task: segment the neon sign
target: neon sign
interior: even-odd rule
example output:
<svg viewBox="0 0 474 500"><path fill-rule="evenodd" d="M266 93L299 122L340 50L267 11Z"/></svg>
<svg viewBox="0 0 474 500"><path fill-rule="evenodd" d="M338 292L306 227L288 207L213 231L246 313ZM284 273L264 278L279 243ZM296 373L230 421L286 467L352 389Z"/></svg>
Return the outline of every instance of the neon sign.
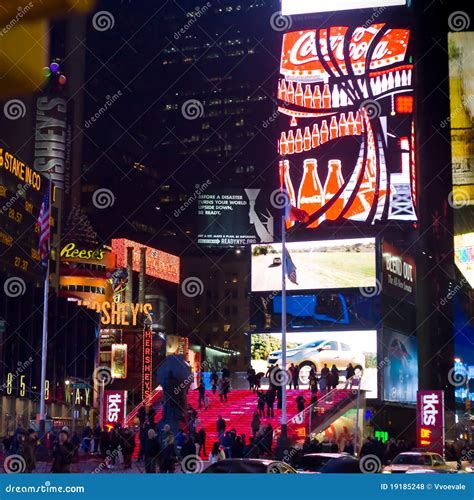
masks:
<svg viewBox="0 0 474 500"><path fill-rule="evenodd" d="M152 352L152 331L150 325L145 325L143 333L143 345L142 376L142 399L146 399L150 397L152 390L152 359L153 361Z"/></svg>
<svg viewBox="0 0 474 500"><path fill-rule="evenodd" d="M328 2L321 0L282 0L282 15L293 15L315 13L332 11L349 10L368 8L378 8L382 11L384 7L395 6L401 6L406 5L406 0L335 0Z"/></svg>
<svg viewBox="0 0 474 500"><path fill-rule="evenodd" d="M428 451L444 454L444 392L441 390L433 390L431 391L418 391L417 398L417 433L418 445Z"/></svg>
<svg viewBox="0 0 474 500"><path fill-rule="evenodd" d="M103 396L103 424L107 430L111 430L117 425L125 425L126 411L127 391L119 390L115 391L109 390L105 390Z"/></svg>
<svg viewBox="0 0 474 500"><path fill-rule="evenodd" d="M116 255L117 263L117 267L127 268L127 247L133 248L133 262L132 266L134 272L140 272L140 248L146 248L146 274L150 276L175 283L179 283L180 269L180 259L179 257L127 239L112 239L112 252Z"/></svg>
<svg viewBox="0 0 474 500"><path fill-rule="evenodd" d="M280 182L288 193L292 205L306 211L310 216L308 227L315 228L327 221L349 220L372 224L377 221L396 220L415 221L415 168L412 81L413 66L409 51L410 30L390 28L381 23L365 27L351 28L342 26L285 33L283 39L280 72L277 93L280 113L285 121L278 142Z"/></svg>

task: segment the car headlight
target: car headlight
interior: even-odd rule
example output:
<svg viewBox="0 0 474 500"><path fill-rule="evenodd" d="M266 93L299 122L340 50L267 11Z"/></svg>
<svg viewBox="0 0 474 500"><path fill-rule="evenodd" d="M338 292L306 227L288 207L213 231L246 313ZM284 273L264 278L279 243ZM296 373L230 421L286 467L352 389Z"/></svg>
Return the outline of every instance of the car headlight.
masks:
<svg viewBox="0 0 474 500"><path fill-rule="evenodd" d="M391 474L392 473L391 470L383 470L382 473L385 474Z"/></svg>

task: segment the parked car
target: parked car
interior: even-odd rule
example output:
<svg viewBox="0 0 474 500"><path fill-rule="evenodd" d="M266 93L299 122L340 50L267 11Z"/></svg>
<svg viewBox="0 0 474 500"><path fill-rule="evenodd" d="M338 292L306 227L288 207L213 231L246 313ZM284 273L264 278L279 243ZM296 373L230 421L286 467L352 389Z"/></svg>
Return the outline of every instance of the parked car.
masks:
<svg viewBox="0 0 474 500"><path fill-rule="evenodd" d="M294 348L287 349L287 363L293 363L299 366L300 370L300 376L303 378L308 376L311 368L315 369L318 374L326 363L330 368L334 363L338 369L344 371L350 362L356 370L362 370L365 366L365 356L361 351L357 351L347 343L334 340L322 339L304 344ZM270 365L277 363L282 366L281 360L282 354L281 350L270 352L267 363Z"/></svg>
<svg viewBox="0 0 474 500"><path fill-rule="evenodd" d="M390 464L383 469L382 473L407 473L408 471L413 472L417 470L422 471L420 470L435 472L443 471L448 472L456 472L456 470L447 464L442 456L436 453L428 452L404 452L397 455Z"/></svg>
<svg viewBox="0 0 474 500"><path fill-rule="evenodd" d="M346 453L313 453L302 456L295 465L296 470L301 473L362 473L359 464L359 460L353 456Z"/></svg>
<svg viewBox="0 0 474 500"><path fill-rule="evenodd" d="M286 463L281 461L266 459L251 459L244 458L240 459L225 459L210 465L202 473L278 473L287 474L298 473L293 467Z"/></svg>

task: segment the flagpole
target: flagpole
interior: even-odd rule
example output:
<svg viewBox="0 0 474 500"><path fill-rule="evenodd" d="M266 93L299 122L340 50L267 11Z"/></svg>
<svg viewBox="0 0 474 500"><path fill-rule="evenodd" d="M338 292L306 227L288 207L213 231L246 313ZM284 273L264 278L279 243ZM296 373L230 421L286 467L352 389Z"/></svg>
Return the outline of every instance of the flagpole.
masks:
<svg viewBox="0 0 474 500"><path fill-rule="evenodd" d="M285 441L287 437L287 386L286 382L287 348L286 332L287 328L286 286L286 255L285 251L286 247L286 206L282 216L281 238L282 242L282 314L281 318L282 324L282 366L281 368L284 372L282 377L283 381L282 394L282 398L281 431L282 437Z"/></svg>
<svg viewBox="0 0 474 500"><path fill-rule="evenodd" d="M44 286L43 320L42 341L41 368L40 404L40 416L39 429L40 439L45 435L45 420L46 416L45 399L45 387L47 363L48 322L48 309L49 287L50 259L50 251L48 251L48 255ZM51 175L50 173L48 189L49 190L48 205L48 224L50 224L51 218L51 207L52 203L51 192ZM51 229L49 229L48 240L48 249L50 249L50 241Z"/></svg>

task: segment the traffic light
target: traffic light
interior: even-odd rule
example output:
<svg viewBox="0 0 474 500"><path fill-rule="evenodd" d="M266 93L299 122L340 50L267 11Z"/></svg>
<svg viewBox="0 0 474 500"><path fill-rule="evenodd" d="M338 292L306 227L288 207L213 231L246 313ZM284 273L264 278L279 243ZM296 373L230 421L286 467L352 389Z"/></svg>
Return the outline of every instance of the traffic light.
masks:
<svg viewBox="0 0 474 500"><path fill-rule="evenodd" d="M49 64L49 44L48 19L74 13L85 13L92 8L95 0L45 0L26 3L25 0L3 0L0 6L0 97L4 98L13 95L39 90L45 79L43 68Z"/></svg>

